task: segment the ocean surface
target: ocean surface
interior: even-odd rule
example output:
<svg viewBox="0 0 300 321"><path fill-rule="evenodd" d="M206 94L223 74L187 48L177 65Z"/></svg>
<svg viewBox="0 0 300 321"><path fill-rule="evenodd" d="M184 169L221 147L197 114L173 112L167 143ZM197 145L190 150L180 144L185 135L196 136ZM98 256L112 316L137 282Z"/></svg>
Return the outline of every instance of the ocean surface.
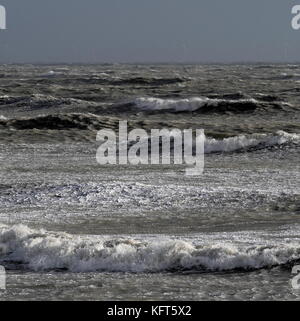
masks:
<svg viewBox="0 0 300 321"><path fill-rule="evenodd" d="M300 263L300 65L111 65L0 65L0 264L7 269L7 290L0 292L0 300L300 300L300 291L292 288L292 267ZM97 131L106 128L118 131L119 120L127 120L129 128L142 128L148 131L158 128L205 129L205 168L202 176L185 176L185 165L99 165L96 160L96 151L100 144L96 140Z"/></svg>

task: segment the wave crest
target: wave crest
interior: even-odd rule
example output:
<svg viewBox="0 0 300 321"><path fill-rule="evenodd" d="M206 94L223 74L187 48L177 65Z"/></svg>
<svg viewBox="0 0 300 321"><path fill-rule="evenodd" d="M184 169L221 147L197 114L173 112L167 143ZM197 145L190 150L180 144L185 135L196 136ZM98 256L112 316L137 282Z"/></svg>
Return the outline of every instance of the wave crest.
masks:
<svg viewBox="0 0 300 321"><path fill-rule="evenodd" d="M219 140L212 138L207 138L205 142L205 153L222 152L231 152L241 150L245 150L261 148L266 148L285 144L290 143L298 144L300 141L300 134L290 134L283 131L279 131L274 134L262 134L242 135L226 138Z"/></svg>
<svg viewBox="0 0 300 321"><path fill-rule="evenodd" d="M130 238L123 238L109 239L109 237L72 235L60 232L48 232L44 230L34 230L23 225L19 225L11 227L0 225L0 264L14 264L19 267L28 268L35 271L54 270L62 269L74 272L90 272L95 271L118 272L131 272L140 273L144 272L181 271L199 271L204 272L237 270L235 269L249 270L274 267L296 261L300 259L300 246L293 244L250 245L216 244L211 242L207 244L196 244L182 240L152 240L142 241Z"/></svg>
<svg viewBox="0 0 300 321"><path fill-rule="evenodd" d="M232 112L236 113L253 112L258 109L284 109L291 106L290 104L283 102L265 101L268 99L259 100L251 98L233 99L225 99L202 97L196 97L181 99L165 99L149 97L140 97L133 100L133 105L137 108L144 111L161 112L165 111L170 112L190 112L213 113L217 113Z"/></svg>

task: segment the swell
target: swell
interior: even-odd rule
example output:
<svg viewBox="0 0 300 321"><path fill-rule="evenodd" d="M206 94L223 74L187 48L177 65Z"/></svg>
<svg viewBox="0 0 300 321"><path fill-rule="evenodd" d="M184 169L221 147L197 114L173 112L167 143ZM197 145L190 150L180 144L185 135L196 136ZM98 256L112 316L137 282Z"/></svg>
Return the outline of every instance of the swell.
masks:
<svg viewBox="0 0 300 321"><path fill-rule="evenodd" d="M35 94L24 96L10 96L8 95L0 96L0 105L1 109L4 107L9 107L9 106L29 108L33 109L37 109L42 107L46 107L50 108L54 106L69 105L79 103L83 103L87 104L92 102L85 101L78 99L57 97L49 95Z"/></svg>
<svg viewBox="0 0 300 321"><path fill-rule="evenodd" d="M127 114L140 112L149 113L186 113L209 114L222 114L226 113L237 114L246 114L260 112L297 111L296 107L286 102L279 100L278 96L270 95L256 94L252 97L241 93L235 93L231 94L212 94L205 97L173 98L138 97L128 101L109 105L104 102L108 97L102 95L98 96L82 95L78 97L84 99L58 97L47 95L35 94L27 96L0 96L0 111L3 115L8 116L18 113L22 114L30 112L48 113L59 112L66 110L77 112L86 111L93 112L97 110L102 113ZM103 109L103 104L108 105Z"/></svg>
<svg viewBox="0 0 300 321"><path fill-rule="evenodd" d="M46 132L48 138L52 135L55 139L60 132L65 136L69 137L71 134L76 138L83 137L81 132L86 131L89 140L95 140L97 135L92 132L103 129L112 129L118 137L119 123L120 119L108 116L102 116L86 113L71 113L69 114L59 114L40 116L29 118L8 119L4 117L0 117L0 129L4 138L5 134L10 136L17 133L24 131L25 133L32 132L32 135L38 136L39 132L36 131ZM288 133L282 130L266 134L262 133L244 134L219 139L207 136L205 142L205 153L243 151L248 151L284 145L299 145L300 139L300 135L295 133ZM128 131L135 128L142 128L146 130L150 137L151 129L146 123L130 121L128 124Z"/></svg>
<svg viewBox="0 0 300 321"><path fill-rule="evenodd" d="M48 232L44 230L35 230L23 225L16 225L12 226L0 225L0 261L2 265L19 269L29 269L34 271L63 270L74 272L91 272L95 271L108 272L132 272L136 273L181 272L185 271L196 272L206 272L243 270L247 271L278 266L288 266L299 261L300 257L300 247L298 242L266 243L250 245L242 242L235 244L228 242L216 243L212 240L203 242L199 240L190 241L169 239L149 238L142 240L129 237L114 237L73 235L61 232Z"/></svg>
<svg viewBox="0 0 300 321"><path fill-rule="evenodd" d="M167 85L179 84L188 81L189 79L181 77L165 78L167 77L144 77L140 76L134 77L111 77L108 74L102 73L102 75L98 75L87 77L82 76L76 77L60 77L60 82L64 85L91 85L114 86L134 86L157 87ZM39 79L39 83L47 84L51 84L58 81L55 76L62 76L57 73L49 73L41 76L46 79Z"/></svg>
<svg viewBox="0 0 300 321"><path fill-rule="evenodd" d="M56 96L37 94L31 94L33 95L19 96L10 96L8 95L0 96L0 113L7 117L18 114L21 115L27 115L39 113L46 113L50 114L56 112L60 112L64 110L80 110L89 108L93 108L97 107L97 103L81 99L57 97Z"/></svg>
<svg viewBox="0 0 300 321"><path fill-rule="evenodd" d="M111 127L116 128L117 124L113 118L103 117L92 114L86 113L87 114L79 113L72 113L68 114L57 114L38 116L30 118L6 119L0 117L0 128L6 129L27 130L35 129L44 130L66 130L70 129L87 130L92 130ZM112 126L109 125L112 123Z"/></svg>

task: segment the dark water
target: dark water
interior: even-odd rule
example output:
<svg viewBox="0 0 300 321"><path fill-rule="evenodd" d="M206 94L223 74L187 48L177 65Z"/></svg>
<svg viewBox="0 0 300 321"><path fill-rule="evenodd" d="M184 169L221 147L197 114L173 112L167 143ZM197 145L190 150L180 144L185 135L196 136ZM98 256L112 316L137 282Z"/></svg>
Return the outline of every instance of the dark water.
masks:
<svg viewBox="0 0 300 321"><path fill-rule="evenodd" d="M299 299L299 294L291 285L291 268L300 260L300 176L299 172L300 114L300 65L244 65L240 66L206 65L161 65L23 66L1 65L0 72L0 262L8 271L6 292L0 292L0 299L44 299L129 300L133 299L190 300L260 300ZM129 129L138 128L149 130L154 128L205 129L205 174L193 177L185 176L185 165L100 166L96 161L97 142L96 137L97 130L107 128L118 131L119 120L127 120Z"/></svg>

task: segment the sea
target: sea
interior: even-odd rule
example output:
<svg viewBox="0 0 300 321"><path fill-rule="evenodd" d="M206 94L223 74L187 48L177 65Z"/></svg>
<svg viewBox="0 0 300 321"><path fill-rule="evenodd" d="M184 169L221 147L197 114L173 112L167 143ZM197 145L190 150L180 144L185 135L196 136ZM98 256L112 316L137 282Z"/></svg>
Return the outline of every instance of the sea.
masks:
<svg viewBox="0 0 300 321"><path fill-rule="evenodd" d="M300 292L292 281L297 276L291 272L300 262L300 64L242 64L238 65L158 64L106 64L12 65L0 65L0 264L6 269L6 290L0 289L0 300L130 300L195 301L210 300L300 300ZM202 129L205 134L204 172L194 176L186 175L186 164L100 165L95 157L100 144L96 139L98 130L107 129L118 133L119 121L127 121L130 129Z"/></svg>

